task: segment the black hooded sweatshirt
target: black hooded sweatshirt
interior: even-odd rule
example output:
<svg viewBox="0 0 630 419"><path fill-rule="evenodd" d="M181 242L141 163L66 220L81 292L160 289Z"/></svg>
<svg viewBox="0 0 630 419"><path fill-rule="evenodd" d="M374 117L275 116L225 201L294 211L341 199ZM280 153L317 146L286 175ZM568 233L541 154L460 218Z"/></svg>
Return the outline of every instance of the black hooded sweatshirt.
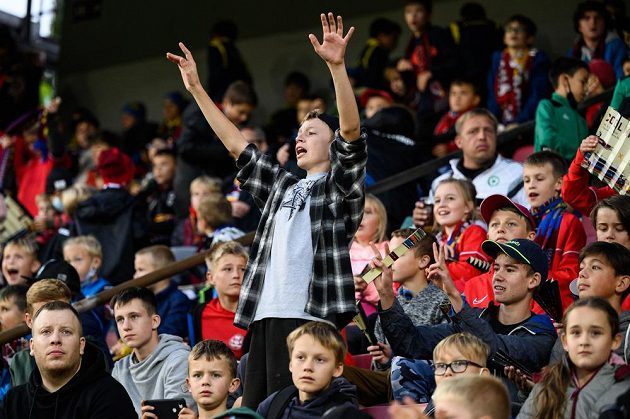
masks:
<svg viewBox="0 0 630 419"><path fill-rule="evenodd" d="M103 419L107 418L124 419L138 419L131 400L123 386L110 376L106 371L102 354L93 345L86 345L80 368L76 375L60 389L53 393L49 393L42 385L42 379L38 369L34 370L28 383L11 389L7 394L4 400L3 413L5 419L15 418L26 419Z"/></svg>

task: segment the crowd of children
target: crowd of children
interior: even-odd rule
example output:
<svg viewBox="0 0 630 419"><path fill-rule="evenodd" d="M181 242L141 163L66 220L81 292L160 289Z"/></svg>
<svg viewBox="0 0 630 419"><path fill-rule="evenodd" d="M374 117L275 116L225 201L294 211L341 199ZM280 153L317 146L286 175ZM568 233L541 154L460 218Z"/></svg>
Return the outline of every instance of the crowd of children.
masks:
<svg viewBox="0 0 630 419"><path fill-rule="evenodd" d="M128 286L116 293L108 304L77 313L81 335L80 356L88 356L123 386L137 416L156 419L162 399L177 400L180 418L243 417L289 418L382 417L371 406L388 403L390 418L455 417L461 411L474 418L596 418L605 412L627 411L630 397L630 198L593 181L581 162L597 147L598 138L590 134L607 106L590 108L588 125L576 104L617 81L613 106L628 117L628 47L617 35L624 17L612 1L585 0L576 7L574 23L578 38L566 56L552 61L535 47L536 24L521 14L510 16L503 29L504 48L478 53L487 59L482 70L459 71L463 46L474 49L475 27L502 38L479 4L469 4L449 30L431 24L431 0L406 1L403 15L411 35L403 57L392 59L402 28L386 18L374 21L356 68L347 69L346 48L355 30L333 13L321 14L322 38L309 34L310 43L332 78L337 116L324 112L325 95L311 94L306 76L291 72L285 81L286 108L277 112L264 130L246 124L258 101L248 71L234 43L237 34L231 21L215 25L209 51L212 76L204 90L193 54L180 42L181 55L167 53L167 59L176 65L192 102L176 91L165 95L163 123L152 125L141 102L124 105L121 138L105 130L85 111L73 116L72 130L64 129L58 100L1 133L3 187L34 221L2 246L1 331L28 325L33 333L2 343L0 392L6 418L14 416L27 391L37 412L56 392L70 398L77 379L64 370L57 387L50 387L51 367L34 349L46 339L61 349L49 356L66 360L65 337L41 324L59 319L51 302L77 303L132 279L154 275L184 256L206 251L205 264L175 275L165 275L145 287ZM464 154L434 178L426 198L415 205L422 211L422 237L408 253L394 255L391 267L383 262L390 250L400 248L416 228L400 228L400 214L413 210L395 194L367 195L365 189L388 163L400 170L412 153L442 157L460 148ZM496 153L496 133L534 119L533 151L519 164ZM373 268L382 272L371 284L361 277ZM390 147L401 155L378 159ZM238 243L253 228L254 241ZM233 70L219 68L229 60Z"/></svg>

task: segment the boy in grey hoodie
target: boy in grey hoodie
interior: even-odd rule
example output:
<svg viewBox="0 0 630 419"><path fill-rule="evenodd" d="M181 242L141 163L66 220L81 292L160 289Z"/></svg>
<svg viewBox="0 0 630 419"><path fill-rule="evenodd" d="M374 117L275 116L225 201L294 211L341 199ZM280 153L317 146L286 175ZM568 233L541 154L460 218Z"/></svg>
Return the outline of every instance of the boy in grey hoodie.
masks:
<svg viewBox="0 0 630 419"><path fill-rule="evenodd" d="M153 406L143 404L143 400L185 398L187 406L195 406L190 393L186 391L187 361L190 349L179 337L166 334L157 334L160 318L157 314L155 297L152 292L144 288L132 287L122 291L111 299L110 305L114 311L114 316L120 336L126 345L133 349L132 354L115 363L112 376L124 386L132 400L135 408L139 415L153 410Z"/></svg>

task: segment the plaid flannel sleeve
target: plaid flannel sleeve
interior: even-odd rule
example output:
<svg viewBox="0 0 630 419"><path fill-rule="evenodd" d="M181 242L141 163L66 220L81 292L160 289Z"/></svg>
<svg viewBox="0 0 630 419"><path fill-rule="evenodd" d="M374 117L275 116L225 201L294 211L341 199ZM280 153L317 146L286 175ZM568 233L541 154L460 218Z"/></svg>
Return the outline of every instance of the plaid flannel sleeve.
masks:
<svg viewBox="0 0 630 419"><path fill-rule="evenodd" d="M249 144L242 152L238 158L236 164L240 170L237 174L237 179L241 184L241 188L251 194L257 206L262 210L269 196L273 185L280 170L278 166L272 163L271 157L259 151L257 147L253 144Z"/></svg>

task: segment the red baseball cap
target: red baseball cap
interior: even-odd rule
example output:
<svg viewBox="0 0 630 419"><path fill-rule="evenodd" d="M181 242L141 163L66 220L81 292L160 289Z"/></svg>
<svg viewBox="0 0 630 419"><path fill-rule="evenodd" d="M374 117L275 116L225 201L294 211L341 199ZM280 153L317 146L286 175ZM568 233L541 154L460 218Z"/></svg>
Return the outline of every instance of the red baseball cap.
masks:
<svg viewBox="0 0 630 419"><path fill-rule="evenodd" d="M532 230L535 230L536 226L536 221L528 209L522 205L516 203L507 197L499 194L495 194L484 199L480 205L480 212L482 217L486 223L489 223L493 213L498 209L507 207L511 207L517 210L530 224Z"/></svg>
<svg viewBox="0 0 630 419"><path fill-rule="evenodd" d="M393 103L393 99L391 95L386 91L372 88L367 88L360 96L359 101L362 107L366 107L367 103L369 99L376 96L384 98L389 104Z"/></svg>

